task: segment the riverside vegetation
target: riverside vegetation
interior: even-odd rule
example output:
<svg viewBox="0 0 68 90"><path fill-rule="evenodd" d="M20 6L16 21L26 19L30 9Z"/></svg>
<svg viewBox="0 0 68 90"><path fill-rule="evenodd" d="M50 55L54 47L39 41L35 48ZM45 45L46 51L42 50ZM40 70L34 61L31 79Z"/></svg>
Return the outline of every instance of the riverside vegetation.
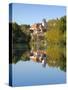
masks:
<svg viewBox="0 0 68 90"><path fill-rule="evenodd" d="M44 32L44 36L42 40L40 42L40 49L46 49L46 50L47 56L47 62L50 67L59 67L61 70L66 71L66 16L64 16L62 17L58 19L58 18L56 19L48 20L47 25L47 32ZM19 25L15 22L14 23L10 23L8 24L12 25L12 53L13 51L12 59L12 63L16 63L21 60L25 61L30 60L29 57L29 51L30 51L32 47L36 48L34 45L36 41L36 36L34 41L31 40L31 34L29 28L30 30L30 25L25 24ZM45 40L46 42L46 48L45 47ZM11 61L10 62L11 64Z"/></svg>

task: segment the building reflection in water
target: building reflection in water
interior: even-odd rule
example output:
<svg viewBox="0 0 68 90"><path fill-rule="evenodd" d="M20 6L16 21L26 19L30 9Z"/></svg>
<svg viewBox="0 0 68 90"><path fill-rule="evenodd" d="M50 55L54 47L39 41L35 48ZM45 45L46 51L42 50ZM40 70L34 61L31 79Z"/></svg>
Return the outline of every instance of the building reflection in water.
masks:
<svg viewBox="0 0 68 90"><path fill-rule="evenodd" d="M36 51L31 51L30 54L30 60L33 60L35 62L41 63L43 67L46 67L46 52L44 51L38 50Z"/></svg>

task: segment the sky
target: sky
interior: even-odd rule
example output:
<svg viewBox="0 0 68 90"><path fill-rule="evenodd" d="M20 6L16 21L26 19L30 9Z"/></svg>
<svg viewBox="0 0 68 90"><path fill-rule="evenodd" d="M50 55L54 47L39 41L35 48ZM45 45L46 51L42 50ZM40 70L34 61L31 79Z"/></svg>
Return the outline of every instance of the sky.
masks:
<svg viewBox="0 0 68 90"><path fill-rule="evenodd" d="M65 15L66 15L66 7L62 6L48 5L44 5L34 4L30 4L16 3L12 3L14 4L10 4L9 7L9 20L10 22L12 17L12 22L15 22L19 24L31 24L35 23L42 22L42 19L45 18L46 20L47 21L51 19L54 19L59 18Z"/></svg>

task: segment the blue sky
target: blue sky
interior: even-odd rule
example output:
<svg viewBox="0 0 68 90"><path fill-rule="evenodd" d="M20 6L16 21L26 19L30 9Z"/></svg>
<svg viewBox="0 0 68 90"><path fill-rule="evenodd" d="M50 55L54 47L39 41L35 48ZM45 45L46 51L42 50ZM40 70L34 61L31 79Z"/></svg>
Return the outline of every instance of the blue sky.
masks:
<svg viewBox="0 0 68 90"><path fill-rule="evenodd" d="M57 18L58 16L58 18L62 16L66 15L66 7L62 6L56 6L52 5L54 6L50 5L40 5L36 4L38 5L34 4L25 4L19 3L16 3L12 4L12 20L13 22L17 22L19 24L31 24L39 22L41 22L44 17L46 20L53 19ZM9 9L10 13L11 11L11 6ZM11 13L9 14L10 16L11 18Z"/></svg>

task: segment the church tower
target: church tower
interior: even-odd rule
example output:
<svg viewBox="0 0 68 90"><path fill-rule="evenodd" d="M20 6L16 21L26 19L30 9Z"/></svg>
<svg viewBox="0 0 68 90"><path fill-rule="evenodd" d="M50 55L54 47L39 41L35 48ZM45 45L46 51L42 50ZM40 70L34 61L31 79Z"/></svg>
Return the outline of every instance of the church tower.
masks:
<svg viewBox="0 0 68 90"><path fill-rule="evenodd" d="M43 19L42 21L42 25L46 30L47 28L47 24L46 19Z"/></svg>

